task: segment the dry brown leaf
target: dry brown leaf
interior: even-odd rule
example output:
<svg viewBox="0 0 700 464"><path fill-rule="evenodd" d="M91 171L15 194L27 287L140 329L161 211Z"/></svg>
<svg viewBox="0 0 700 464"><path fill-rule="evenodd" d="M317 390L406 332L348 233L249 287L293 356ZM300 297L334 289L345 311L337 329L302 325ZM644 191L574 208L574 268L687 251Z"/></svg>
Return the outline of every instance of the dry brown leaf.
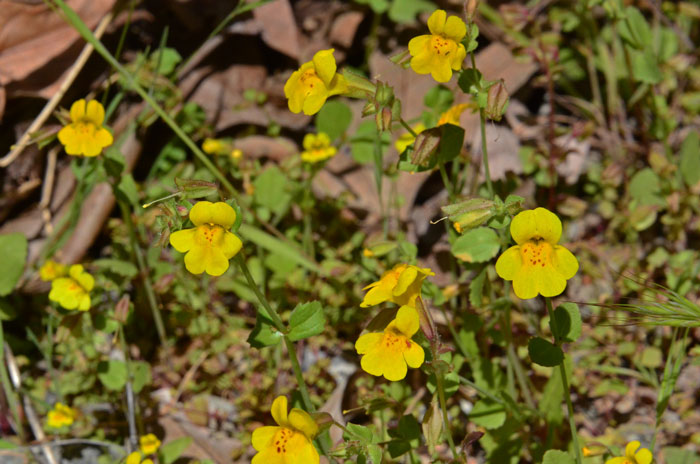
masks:
<svg viewBox="0 0 700 464"><path fill-rule="evenodd" d="M265 43L270 47L295 59L299 59L300 55L300 47L298 31L292 8L287 0L276 0L256 8L253 12L254 17L262 26L262 37Z"/></svg>

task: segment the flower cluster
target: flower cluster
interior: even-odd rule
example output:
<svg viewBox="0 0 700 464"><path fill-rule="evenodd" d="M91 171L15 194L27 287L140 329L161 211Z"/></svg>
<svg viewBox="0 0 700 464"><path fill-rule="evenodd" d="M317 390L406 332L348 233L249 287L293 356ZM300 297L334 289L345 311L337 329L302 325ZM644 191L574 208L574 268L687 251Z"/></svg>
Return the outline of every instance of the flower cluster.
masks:
<svg viewBox="0 0 700 464"><path fill-rule="evenodd" d="M71 122L62 128L58 133L58 139L64 145L66 153L70 155L82 155L88 157L94 157L100 154L105 147L110 146L113 142L113 136L103 125L105 114L104 108L101 103L95 100L86 103L86 100L80 99L72 104L70 111Z"/></svg>
<svg viewBox="0 0 700 464"><path fill-rule="evenodd" d="M367 373L377 376L384 376L387 380L396 381L403 379L407 373L407 367L418 368L423 364L425 356L423 348L411 339L419 329L419 315L415 302L420 298L422 285L425 278L434 274L430 269L404 264L399 264L382 275L379 281L373 283L366 287L367 292L360 306L365 307L373 306L387 301L401 305L395 317L384 329L381 333L368 333L360 336L355 345L356 350L362 357L361 366Z"/></svg>
<svg viewBox="0 0 700 464"><path fill-rule="evenodd" d="M49 294L49 300L57 302L63 309L86 311L90 309L91 305L90 293L94 286L94 277L85 271L83 266L78 264L70 266L66 271L66 266L52 261L47 261L40 270L40 275L43 280L51 281L52 285Z"/></svg>
<svg viewBox="0 0 700 464"><path fill-rule="evenodd" d="M196 227L173 232L170 236L170 244L179 252L186 253L184 261L187 270L194 274L206 273L213 276L220 276L229 268L229 260L242 248L242 241L234 234L230 230L236 219L236 212L231 206L223 202L212 203L208 201L200 201L193 206L189 213L190 220Z"/></svg>
<svg viewBox="0 0 700 464"><path fill-rule="evenodd" d="M333 157L337 152L336 147L332 146L330 138L326 133L321 132L317 134L306 134L303 140L303 146L304 150L301 154L301 159L308 163L317 163Z"/></svg>
<svg viewBox="0 0 700 464"><path fill-rule="evenodd" d="M286 396L279 396L274 401L271 408L271 414L277 426L265 426L257 428L252 435L252 445L257 452L252 460L252 464L317 464L321 461L319 455L313 444L313 439L318 433L319 427L310 415L301 409L293 408L288 413L288 402Z"/></svg>
<svg viewBox="0 0 700 464"><path fill-rule="evenodd" d="M52 428L60 428L72 425L77 416L77 411L70 407L59 402L55 404L53 409L48 412L47 419L47 425Z"/></svg>

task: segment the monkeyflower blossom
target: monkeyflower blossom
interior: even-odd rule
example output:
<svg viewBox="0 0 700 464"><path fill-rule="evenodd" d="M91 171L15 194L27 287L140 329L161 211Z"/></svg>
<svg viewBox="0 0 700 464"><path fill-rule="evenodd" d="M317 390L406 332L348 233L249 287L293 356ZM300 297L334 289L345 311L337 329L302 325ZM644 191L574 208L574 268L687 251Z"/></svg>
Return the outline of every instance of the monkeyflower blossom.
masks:
<svg viewBox="0 0 700 464"><path fill-rule="evenodd" d="M52 260L47 260L41 267L39 270L40 278L44 281L52 281L57 278L65 276L68 272L68 268L63 264L56 262Z"/></svg>
<svg viewBox="0 0 700 464"><path fill-rule="evenodd" d="M365 307L373 306L386 301L390 301L402 306L407 305L414 306L416 298L420 295L423 281L426 277L436 275L428 268L420 268L414 265L402 264L398 264L393 268L385 272L381 277L379 281L372 283L363 289L368 290L360 306Z"/></svg>
<svg viewBox="0 0 700 464"><path fill-rule="evenodd" d="M135 451L131 453L130 453L126 459L125 464L153 464L153 461L149 458L142 460L142 453L139 451Z"/></svg>
<svg viewBox="0 0 700 464"><path fill-rule="evenodd" d="M70 155L83 155L87 157L94 157L100 154L105 147L110 146L113 142L113 136L103 125L105 114L104 108L100 102L93 100L87 103L84 99L80 99L72 104L70 111L71 122L62 128L58 133L58 139L64 145L66 153Z"/></svg>
<svg viewBox="0 0 700 464"><path fill-rule="evenodd" d="M607 460L604 464L651 464L653 459L652 453L646 448L639 449L642 444L638 441L633 441L628 443L625 450L625 456L621 457L615 457Z"/></svg>
<svg viewBox="0 0 700 464"><path fill-rule="evenodd" d="M76 264L69 267L68 276L55 278L52 282L52 286L49 295L49 299L56 302L65 309L70 310L77 309L81 311L86 311L90 309L91 303L90 292L94 286L94 278L89 273L85 271L82 265Z"/></svg>
<svg viewBox="0 0 700 464"><path fill-rule="evenodd" d="M409 41L408 48L412 58L410 62L411 67L417 74L431 74L436 81L442 83L447 82L451 79L453 70L460 70L466 55L466 49L461 42L467 33L466 24L458 16L450 16L448 19L445 10L436 10L429 18L427 23L431 34L415 37Z"/></svg>
<svg viewBox="0 0 700 464"><path fill-rule="evenodd" d="M301 159L306 162L311 163L317 163L333 157L337 152L336 147L332 146L329 136L325 133L321 132L317 134L306 134L303 140L303 146L304 150L301 154Z"/></svg>
<svg viewBox="0 0 700 464"><path fill-rule="evenodd" d="M56 428L67 427L73 424L74 421L77 416L77 411L74 409L59 402L55 404L54 408L48 412L47 421L47 425L52 428Z"/></svg>
<svg viewBox="0 0 700 464"><path fill-rule="evenodd" d="M213 138L205 138L202 144L202 150L206 153L212 155L216 155L227 152L227 145L222 140Z"/></svg>
<svg viewBox="0 0 700 464"><path fill-rule="evenodd" d="M346 92L347 84L343 76L336 73L337 67L335 59L333 55L334 49L320 50L315 54L312 60L303 64L300 68L291 75L284 87L284 92L287 99L289 109L294 113L302 112L307 115L313 115L319 111L328 97Z"/></svg>
<svg viewBox="0 0 700 464"><path fill-rule="evenodd" d="M170 236L170 243L178 252L187 253L184 260L186 269L193 274L200 274L204 272L213 276L220 276L229 268L229 260L243 247L240 239L230 231L236 219L236 212L231 206L223 202L212 203L208 201L198 201L189 212L189 217L195 227L174 232Z"/></svg>
<svg viewBox="0 0 700 464"><path fill-rule="evenodd" d="M140 437L139 442L141 452L146 455L154 454L159 448L162 442L154 434L150 433Z"/></svg>
<svg viewBox="0 0 700 464"><path fill-rule="evenodd" d="M251 464L319 464L320 460L319 454L313 444L313 440L319 429L316 423L309 414L302 410L293 407L288 414L288 404L286 396L279 396L274 401L270 412L278 426L265 426L257 428L252 435L252 444L257 453L252 459Z"/></svg>
<svg viewBox="0 0 700 464"><path fill-rule="evenodd" d="M496 263L496 271L501 278L513 281L513 288L517 296L522 299L531 299L540 294L546 297L557 296L565 290L567 280L575 275L579 267L576 257L566 248L557 244L562 234L562 225L560 220L555 214L544 208L523 211L514 217L510 226L510 232L517 245L511 247L500 256Z"/></svg>
<svg viewBox="0 0 700 464"><path fill-rule="evenodd" d="M355 345L358 354L363 355L361 362L362 369L373 376L384 376L387 380L394 381L402 380L407 375L407 367L418 368L423 364L425 356L424 349L410 338L419 330L419 317L416 309L411 306L401 306L394 320L385 328L383 333L368 333L360 336Z"/></svg>

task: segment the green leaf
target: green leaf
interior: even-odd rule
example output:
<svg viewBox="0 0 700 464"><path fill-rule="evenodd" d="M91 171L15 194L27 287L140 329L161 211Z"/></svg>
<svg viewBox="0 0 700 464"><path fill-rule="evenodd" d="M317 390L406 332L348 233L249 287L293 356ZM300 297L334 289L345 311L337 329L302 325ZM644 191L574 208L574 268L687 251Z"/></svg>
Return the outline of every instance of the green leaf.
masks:
<svg viewBox="0 0 700 464"><path fill-rule="evenodd" d="M554 318L556 322L556 332L554 329L555 326L550 322L550 327L557 338L557 339L569 342L574 342L580 337L582 329L582 322L580 313L578 307L575 303L563 303L554 310Z"/></svg>
<svg viewBox="0 0 700 464"><path fill-rule="evenodd" d="M11 234L0 235L0 254L3 260L3 270L0 274L0 296L8 295L12 291L22 275L25 265L28 248L27 238L22 233L13 233Z"/></svg>
<svg viewBox="0 0 700 464"><path fill-rule="evenodd" d="M247 341L251 346L259 349L268 346L272 346L278 344L282 339L282 333L276 330L273 325L271 320L264 316L258 311L256 318L256 323L247 340Z"/></svg>
<svg viewBox="0 0 700 464"><path fill-rule="evenodd" d="M625 19L619 22L619 32L622 39L630 45L641 50L652 46L652 34L649 26L641 12L633 6L630 6L625 9Z"/></svg>
<svg viewBox="0 0 700 464"><path fill-rule="evenodd" d="M4 298L0 298L0 321L6 321L13 320L17 315L16 309L12 306L8 300Z"/></svg>
<svg viewBox="0 0 700 464"><path fill-rule="evenodd" d="M452 252L454 256L468 263L477 263L486 262L493 258L498 252L500 248L500 243L497 235L492 229L481 227L469 231L456 239L452 246Z"/></svg>
<svg viewBox="0 0 700 464"><path fill-rule="evenodd" d="M468 94L475 95L479 94L481 89L484 88L484 81L481 72L473 68L467 68L462 71L458 80L458 85L462 91Z"/></svg>
<svg viewBox="0 0 700 464"><path fill-rule="evenodd" d="M138 268L131 262L122 260L107 258L103 259L94 260L93 264L101 270L111 272L127 278L132 279L138 275Z"/></svg>
<svg viewBox="0 0 700 464"><path fill-rule="evenodd" d="M292 194L288 190L288 180L286 175L276 166L272 166L259 175L254 182L254 198L257 203L268 208L275 213L281 213L287 208L292 198Z"/></svg>
<svg viewBox="0 0 700 464"><path fill-rule="evenodd" d="M664 206L664 201L660 194L661 190L660 185L660 181L657 174L650 168L646 168L637 172L630 181L629 186L629 192L633 199L640 205L651 205Z"/></svg>
<svg viewBox="0 0 700 464"><path fill-rule="evenodd" d="M326 322L325 315L321 303L314 301L297 305L292 312L289 323L290 330L288 336L291 341L296 341L322 333Z"/></svg>
<svg viewBox="0 0 700 464"><path fill-rule="evenodd" d="M371 428L352 423L348 423L345 428L344 439L349 440L358 440L364 444L368 444L373 442L374 432Z"/></svg>
<svg viewBox="0 0 700 464"><path fill-rule="evenodd" d="M443 124L440 128L442 132L437 154L438 154L438 162L447 163L456 158L460 153L463 146L465 132L463 128L450 124Z"/></svg>
<svg viewBox="0 0 700 464"><path fill-rule="evenodd" d="M687 187L694 187L700 180L700 137L697 131L691 131L686 137L681 145L680 154L680 170Z"/></svg>
<svg viewBox="0 0 700 464"><path fill-rule="evenodd" d="M664 457L667 464L697 464L700 460L700 456L692 451L690 450L683 449L679 447L670 447L664 447L662 451Z"/></svg>
<svg viewBox="0 0 700 464"><path fill-rule="evenodd" d="M138 188L131 174L127 173L121 176L119 183L115 189L115 193L118 199L131 205L138 205L139 201Z"/></svg>
<svg viewBox="0 0 700 464"><path fill-rule="evenodd" d="M159 461L165 464L171 464L179 458L189 446L192 442L192 437L183 437L172 441L162 446L158 451Z"/></svg>
<svg viewBox="0 0 700 464"><path fill-rule="evenodd" d="M656 368L660 367L663 363L663 352L657 347L651 346L649 347L645 347L641 354L640 363L643 366L649 368Z"/></svg>
<svg viewBox="0 0 700 464"><path fill-rule="evenodd" d="M152 379L151 372L151 368L149 363L142 361L132 361L130 364L132 376L132 386L135 393L139 393L146 385L150 384Z"/></svg>
<svg viewBox="0 0 700 464"><path fill-rule="evenodd" d="M434 11L437 8L433 2L426 0L393 0L393 1L388 14L391 20L398 23L411 23L415 21L416 15L422 12Z"/></svg>
<svg viewBox="0 0 700 464"><path fill-rule="evenodd" d="M383 13L387 11L389 7L389 0L355 0L357 3L362 4L369 5L372 10L376 13L379 14Z"/></svg>
<svg viewBox="0 0 700 464"><path fill-rule="evenodd" d="M634 50L630 51L632 68L634 79L638 82L645 83L653 85L662 82L663 76L656 57L651 49L646 49L642 51Z"/></svg>
<svg viewBox="0 0 700 464"><path fill-rule="evenodd" d="M175 69L177 65L182 59L179 53L174 48L165 47L155 52L150 56L151 66L157 74L166 76L172 73Z"/></svg>
<svg viewBox="0 0 700 464"><path fill-rule="evenodd" d="M564 419L562 404L564 397L564 392L561 380L560 369L554 369L542 392L541 398L538 404L538 408L550 426L556 426L562 424Z"/></svg>
<svg viewBox="0 0 700 464"><path fill-rule="evenodd" d="M506 414L504 406L489 399L480 399L474 406L472 410L469 414L469 419L475 424L491 430L498 428L503 425L506 419Z"/></svg>
<svg viewBox="0 0 700 464"><path fill-rule="evenodd" d="M550 450L545 453L543 460L543 464L575 464L575 460L566 452L561 451L557 450Z"/></svg>
<svg viewBox="0 0 700 464"><path fill-rule="evenodd" d="M443 85L437 85L429 90L424 97L424 105L432 109L437 113L442 113L448 109L454 103L454 95L452 91Z"/></svg>
<svg viewBox="0 0 700 464"><path fill-rule="evenodd" d="M473 278L469 285L469 300L472 305L478 308L482 306L483 302L483 292L484 286L486 279L486 269L485 266L477 276Z"/></svg>
<svg viewBox="0 0 700 464"><path fill-rule="evenodd" d="M352 113L349 107L345 104L336 100L326 102L316 116L315 121L317 131L326 133L332 141L338 138L346 132L352 121Z"/></svg>
<svg viewBox="0 0 700 464"><path fill-rule="evenodd" d="M551 367L558 366L564 360L564 355L561 348L544 339L539 337L535 337L530 340L528 344L528 350L531 360L537 364L546 367Z"/></svg>
<svg viewBox="0 0 700 464"><path fill-rule="evenodd" d="M99 362L97 369L97 375L102 384L109 390L117 391L121 391L126 384L128 375L126 363L118 360L111 360Z"/></svg>

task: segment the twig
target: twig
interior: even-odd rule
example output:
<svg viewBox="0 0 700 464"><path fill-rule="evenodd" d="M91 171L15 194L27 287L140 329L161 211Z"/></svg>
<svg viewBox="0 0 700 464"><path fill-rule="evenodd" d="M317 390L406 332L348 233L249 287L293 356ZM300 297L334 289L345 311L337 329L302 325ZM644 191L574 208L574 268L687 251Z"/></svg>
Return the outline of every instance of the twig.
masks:
<svg viewBox="0 0 700 464"><path fill-rule="evenodd" d="M66 77L57 91L46 104L40 113L20 138L18 142L10 152L0 160L0 167L5 168L14 161L22 152L29 143L31 139L31 135L42 127L45 122L53 112L68 89L72 85L95 48L90 43L86 43L79 56ZM113 17L113 13L109 13L102 18L94 33L98 39L102 36Z"/></svg>
<svg viewBox="0 0 700 464"><path fill-rule="evenodd" d="M51 223L51 212L49 207L52 196L58 151L60 150L60 146L55 146L48 151L47 163L39 206L42 214L42 219L44 222L44 228L46 235L50 235L53 231L53 226Z"/></svg>

